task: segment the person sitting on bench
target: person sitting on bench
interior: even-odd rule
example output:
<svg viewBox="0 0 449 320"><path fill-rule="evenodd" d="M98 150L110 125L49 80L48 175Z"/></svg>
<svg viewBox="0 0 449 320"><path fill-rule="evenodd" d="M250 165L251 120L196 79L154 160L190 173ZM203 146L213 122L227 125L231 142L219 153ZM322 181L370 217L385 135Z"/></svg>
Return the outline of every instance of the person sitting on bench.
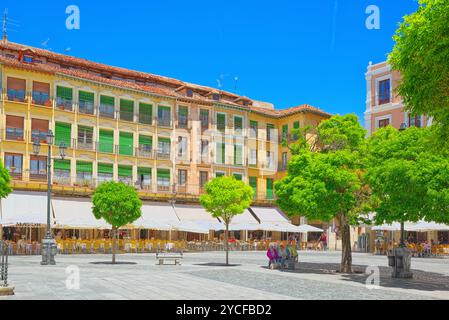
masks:
<svg viewBox="0 0 449 320"><path fill-rule="evenodd" d="M279 255L281 267L281 271L282 270L285 268L285 264L286 262L289 258L289 251L282 245L280 245Z"/></svg>
<svg viewBox="0 0 449 320"><path fill-rule="evenodd" d="M293 262L298 262L298 253L295 246L292 244L291 244L287 246L287 249L289 253L289 259L293 260Z"/></svg>
<svg viewBox="0 0 449 320"><path fill-rule="evenodd" d="M268 266L269 268L273 265L277 263L279 258L277 252L276 248L272 245L274 244L270 244L268 249L267 252L267 256L269 260L269 264Z"/></svg>

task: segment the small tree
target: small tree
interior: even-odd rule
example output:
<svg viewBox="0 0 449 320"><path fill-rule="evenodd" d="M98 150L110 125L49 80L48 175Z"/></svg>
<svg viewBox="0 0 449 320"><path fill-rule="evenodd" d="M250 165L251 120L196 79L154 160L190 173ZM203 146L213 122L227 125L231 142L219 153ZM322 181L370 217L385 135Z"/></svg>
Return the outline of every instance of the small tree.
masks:
<svg viewBox="0 0 449 320"><path fill-rule="evenodd" d="M448 155L437 151L429 147L432 135L432 128L410 128L404 131L399 131L391 127L387 127L376 132L369 140L369 157L366 176L374 197L378 198L378 205L376 209L376 222L380 224L384 223L401 222L402 226L405 221L416 222L422 220L449 223L449 161ZM404 231L401 227L401 240L404 240Z"/></svg>
<svg viewBox="0 0 449 320"><path fill-rule="evenodd" d="M226 255L226 265L229 265L229 253L228 236L229 226L234 216L241 214L249 207L253 199L254 193L253 189L249 186L233 177L220 177L212 180L205 185L205 194L201 195L200 200L201 205L214 217L219 218L225 223L225 231L224 236Z"/></svg>
<svg viewBox="0 0 449 320"><path fill-rule="evenodd" d="M294 152L288 167L288 175L276 184L277 203L281 209L291 216L302 215L310 219L315 219L326 221L337 220L341 228L342 248L341 272L352 273L352 258L350 238L350 225L358 223L361 219L360 213L365 211L364 206L369 202L369 190L362 179L364 166L366 146L365 141L365 131L360 125L356 116L352 115L341 116L337 115L323 122L318 126L314 139L308 139L304 136L300 137L296 145L291 148Z"/></svg>
<svg viewBox="0 0 449 320"><path fill-rule="evenodd" d="M0 159L0 199L5 198L12 192L12 190L10 186L11 178L8 170L3 166L3 163Z"/></svg>
<svg viewBox="0 0 449 320"><path fill-rule="evenodd" d="M115 264L116 260L115 251L117 234L117 230L124 225L131 223L138 219L141 215L141 211L142 203L138 196L137 192L130 186L125 185L124 183L111 181L101 184L96 190L92 199L93 205L93 213L96 219L103 219L112 226L112 263Z"/></svg>

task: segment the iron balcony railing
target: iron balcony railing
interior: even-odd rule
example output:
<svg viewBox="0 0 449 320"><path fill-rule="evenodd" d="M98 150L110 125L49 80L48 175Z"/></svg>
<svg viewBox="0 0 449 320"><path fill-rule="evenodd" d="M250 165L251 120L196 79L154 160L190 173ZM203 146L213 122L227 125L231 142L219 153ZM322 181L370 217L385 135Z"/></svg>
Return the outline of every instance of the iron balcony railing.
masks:
<svg viewBox="0 0 449 320"><path fill-rule="evenodd" d="M152 125L152 121L153 119L151 115L145 114L139 114L138 119L139 119L139 123L141 124Z"/></svg>
<svg viewBox="0 0 449 320"><path fill-rule="evenodd" d="M32 103L36 105L38 105L50 107L52 106L52 100L49 95L49 93L45 92L33 91L32 94Z"/></svg>
<svg viewBox="0 0 449 320"><path fill-rule="evenodd" d="M157 159L162 160L170 160L170 152L163 151L161 150L157 150Z"/></svg>
<svg viewBox="0 0 449 320"><path fill-rule="evenodd" d="M80 140L77 141L76 144L77 149L83 150L87 150L90 151L94 150L94 145L95 145L92 139L87 139L82 141Z"/></svg>
<svg viewBox="0 0 449 320"><path fill-rule="evenodd" d="M81 113L85 114L94 115L95 111L94 103L90 101L84 101L80 100L78 104L78 111Z"/></svg>
<svg viewBox="0 0 449 320"><path fill-rule="evenodd" d="M7 127L6 130L6 139L9 140L23 141L24 139L24 130L23 128L19 128Z"/></svg>
<svg viewBox="0 0 449 320"><path fill-rule="evenodd" d="M47 143L47 141L48 131L32 130L31 138L31 142L35 142L37 138L40 142L41 143Z"/></svg>
<svg viewBox="0 0 449 320"><path fill-rule="evenodd" d="M158 126L166 127L170 127L172 126L171 123L171 119L163 118L158 118L157 121Z"/></svg>
<svg viewBox="0 0 449 320"><path fill-rule="evenodd" d="M73 100L60 97L57 97L56 100L56 108L61 110L72 111L73 111Z"/></svg>
<svg viewBox="0 0 449 320"><path fill-rule="evenodd" d="M119 119L123 121L128 121L133 122L134 120L134 114L133 112L125 111L120 111L119 114Z"/></svg>
<svg viewBox="0 0 449 320"><path fill-rule="evenodd" d="M9 89L7 91L7 97L9 101L22 102L27 102L26 92L25 90Z"/></svg>
<svg viewBox="0 0 449 320"><path fill-rule="evenodd" d="M118 155L129 156L134 156L134 149L133 145L117 145L116 147Z"/></svg>
<svg viewBox="0 0 449 320"><path fill-rule="evenodd" d="M102 118L103 117L114 119L115 117L115 106L111 105L101 104L99 106L99 114Z"/></svg>
<svg viewBox="0 0 449 320"><path fill-rule="evenodd" d="M151 145L141 145L137 148L136 149L136 156L144 158L154 159L154 153Z"/></svg>

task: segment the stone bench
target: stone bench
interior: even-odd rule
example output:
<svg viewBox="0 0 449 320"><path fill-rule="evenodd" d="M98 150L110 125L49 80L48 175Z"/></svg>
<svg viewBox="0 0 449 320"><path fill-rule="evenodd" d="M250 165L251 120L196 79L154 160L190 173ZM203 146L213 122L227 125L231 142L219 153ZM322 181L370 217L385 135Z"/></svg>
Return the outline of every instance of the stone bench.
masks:
<svg viewBox="0 0 449 320"><path fill-rule="evenodd" d="M179 265L181 265L181 262L180 262L183 258L183 253L181 252L159 252L157 253L156 254L156 260L159 261L155 264L160 265L164 265L169 263L165 263L169 261L174 262L170 264Z"/></svg>

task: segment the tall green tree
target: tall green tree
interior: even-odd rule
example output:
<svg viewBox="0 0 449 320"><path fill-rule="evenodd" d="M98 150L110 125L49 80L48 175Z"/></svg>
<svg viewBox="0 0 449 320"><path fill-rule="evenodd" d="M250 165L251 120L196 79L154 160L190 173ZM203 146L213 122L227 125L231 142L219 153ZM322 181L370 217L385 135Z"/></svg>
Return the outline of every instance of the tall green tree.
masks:
<svg viewBox="0 0 449 320"><path fill-rule="evenodd" d="M110 181L101 184L96 190L92 198L93 206L93 213L96 219L103 219L112 226L112 263L116 264L116 241L118 233L117 230L121 227L131 223L140 218L141 214L142 201L139 198L137 193L134 188L123 183Z"/></svg>
<svg viewBox="0 0 449 320"><path fill-rule="evenodd" d="M356 116L352 114L344 116L335 116L322 122L317 128L315 138L311 139L305 136L298 138L297 147L292 148L295 152L288 166L288 175L276 184L277 203L281 209L291 216L304 216L310 219L317 219L323 221L329 221L336 219L341 229L342 247L341 272L352 273L352 257L350 237L350 225L358 223L365 206L369 199L369 191L362 179L366 152L365 131L360 125Z"/></svg>
<svg viewBox="0 0 449 320"><path fill-rule="evenodd" d="M419 115L424 114L434 117L440 128L439 133L443 142L447 142L449 135L449 25L449 0L419 0L419 8L415 13L405 16L394 37L396 43L392 52L389 57L389 62L394 70L400 71L402 77L398 87L398 94L403 98L406 108L413 114Z"/></svg>
<svg viewBox="0 0 449 320"><path fill-rule="evenodd" d="M242 181L235 179L235 177L219 177L212 180L205 185L205 194L201 195L200 200L201 205L214 217L219 218L225 225L225 230L224 237L226 256L226 265L229 265L229 245L228 240L229 226L234 216L241 214L251 205L254 195L254 190Z"/></svg>
<svg viewBox="0 0 449 320"><path fill-rule="evenodd" d="M366 177L372 191L372 195L379 201L376 209L376 220L377 224L397 222L416 222L422 219L444 223L449 223L449 156L443 152L436 152L428 146L432 139L432 128L411 128L401 131L391 127L387 127L379 130L369 138Z"/></svg>

